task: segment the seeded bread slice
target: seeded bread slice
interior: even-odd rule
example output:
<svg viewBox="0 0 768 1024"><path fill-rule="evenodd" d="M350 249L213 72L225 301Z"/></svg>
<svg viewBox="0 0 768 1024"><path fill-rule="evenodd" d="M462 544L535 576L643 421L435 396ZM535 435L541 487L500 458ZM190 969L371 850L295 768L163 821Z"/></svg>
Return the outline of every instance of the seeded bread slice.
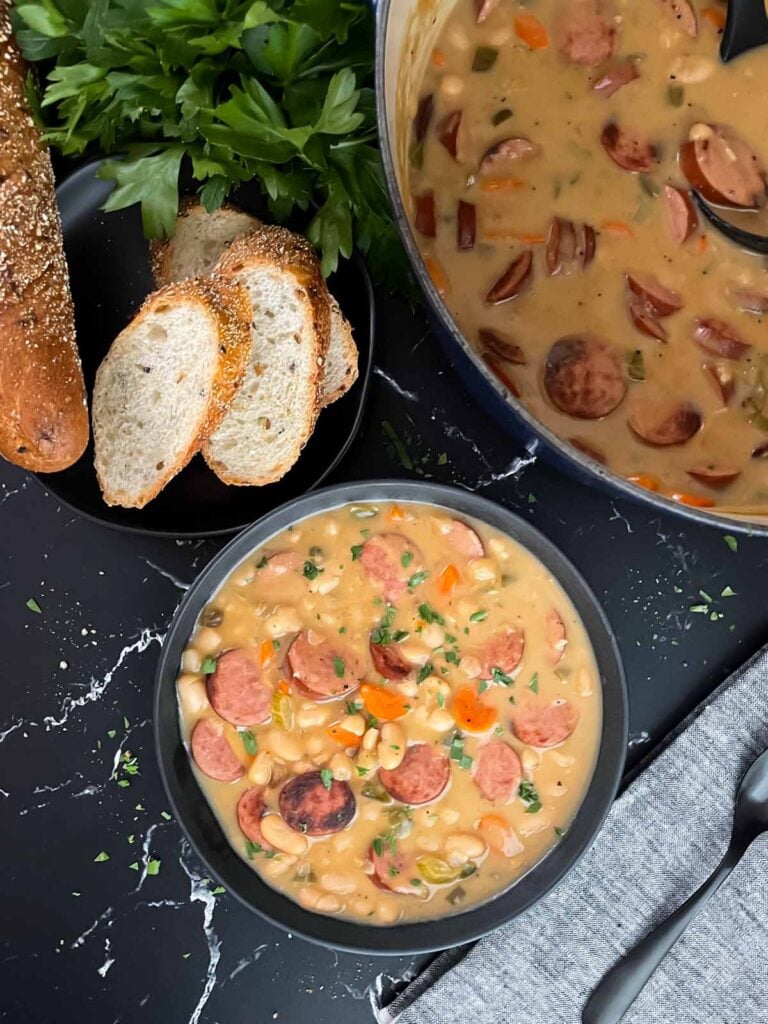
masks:
<svg viewBox="0 0 768 1024"><path fill-rule="evenodd" d="M191 277L209 274L225 250L235 239L259 227L261 223L258 219L227 203L210 215L195 198L187 198L182 204L174 235L169 241L151 243L152 272L159 287ZM325 370L322 381L321 402L323 408L345 395L358 378L358 355L350 324L344 317L336 302L331 299L331 333Z"/></svg>
<svg viewBox="0 0 768 1024"><path fill-rule="evenodd" d="M202 444L219 425L242 380L250 351L251 306L246 289L234 282L211 277L191 280L162 289L150 295L133 321L118 335L97 372L92 405L96 471L106 504L143 508L190 460Z"/></svg>
<svg viewBox="0 0 768 1024"><path fill-rule="evenodd" d="M225 251L214 272L246 287L252 304L251 353L243 384L222 422L201 449L208 464L225 483L239 485L263 485L280 479L294 464L312 432L320 407L320 388L330 336L330 299L313 249L305 239L281 227L263 225L232 243Z"/></svg>

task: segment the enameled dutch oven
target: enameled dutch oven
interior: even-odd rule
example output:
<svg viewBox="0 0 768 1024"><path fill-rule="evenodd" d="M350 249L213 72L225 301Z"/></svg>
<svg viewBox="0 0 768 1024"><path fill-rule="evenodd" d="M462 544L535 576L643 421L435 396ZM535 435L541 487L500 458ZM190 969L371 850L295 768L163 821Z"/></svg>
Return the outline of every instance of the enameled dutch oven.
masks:
<svg viewBox="0 0 768 1024"><path fill-rule="evenodd" d="M615 495L620 494L649 506L709 525L768 536L768 517L754 518L721 514L680 504L629 482L567 444L540 422L516 399L508 393L463 336L430 278L423 261L406 210L405 148L410 126L403 112L402 94L410 95L422 68L420 56L438 33L441 24L453 8L456 0L374 0L376 11L376 88L380 141L385 173L399 229L415 274L428 300L430 312L444 350L467 387L500 424L524 443L531 454L541 454L559 469L589 485L597 485Z"/></svg>
<svg viewBox="0 0 768 1024"><path fill-rule="evenodd" d="M534 528L504 508L478 496L448 487L420 482L385 481L344 484L318 491L283 505L240 534L206 568L183 599L167 635L157 671L154 716L156 746L162 778L176 818L210 873L245 906L285 929L320 944L361 953L393 955L432 951L470 942L509 921L536 903L573 867L593 841L614 799L623 770L627 738L627 697L621 660L609 623L587 584L559 550ZM271 537L304 518L351 503L380 501L419 502L438 506L486 523L518 541L544 564L567 593L582 620L593 645L602 691L603 716L599 749L588 792L565 836L545 857L505 891L465 912L431 921L379 927L310 912L266 884L231 847L197 783L181 737L175 685L182 655L200 612L237 564Z"/></svg>

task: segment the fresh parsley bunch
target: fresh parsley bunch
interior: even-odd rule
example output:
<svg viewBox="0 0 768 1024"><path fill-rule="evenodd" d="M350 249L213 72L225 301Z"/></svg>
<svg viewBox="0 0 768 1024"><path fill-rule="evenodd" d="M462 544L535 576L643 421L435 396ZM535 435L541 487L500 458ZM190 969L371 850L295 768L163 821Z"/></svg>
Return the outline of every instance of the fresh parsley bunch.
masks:
<svg viewBox="0 0 768 1024"><path fill-rule="evenodd" d="M105 208L114 210L140 202L145 233L153 238L172 234L178 209L180 172L190 168L205 207L213 212L239 184L253 180L260 184L273 217L282 223L298 210L307 211L309 239L318 247L326 275L358 245L379 278L403 282L408 271L391 212L378 151L372 78L373 23L365 0L20 0L15 9L15 29L26 59L47 62L47 73L39 110L46 126L46 138L68 156L97 152L121 158L108 163L103 173L117 182Z"/></svg>

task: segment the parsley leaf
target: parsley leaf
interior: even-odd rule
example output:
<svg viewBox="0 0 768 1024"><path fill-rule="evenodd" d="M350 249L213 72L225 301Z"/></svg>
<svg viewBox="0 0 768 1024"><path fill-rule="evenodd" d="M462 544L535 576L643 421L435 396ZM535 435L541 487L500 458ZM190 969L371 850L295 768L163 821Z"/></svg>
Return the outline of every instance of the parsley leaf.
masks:
<svg viewBox="0 0 768 1024"><path fill-rule="evenodd" d="M303 565L302 574L309 580L314 580L319 575L325 571L324 568L317 566L316 563L311 560L306 560Z"/></svg>
<svg viewBox="0 0 768 1024"><path fill-rule="evenodd" d="M333 659L333 664L334 672L337 677L341 679L345 676L345 666L344 662L342 658L336 655Z"/></svg>
<svg viewBox="0 0 768 1024"><path fill-rule="evenodd" d="M330 768L323 768L320 772L320 776L324 787L330 792L332 786L333 780L333 774Z"/></svg>

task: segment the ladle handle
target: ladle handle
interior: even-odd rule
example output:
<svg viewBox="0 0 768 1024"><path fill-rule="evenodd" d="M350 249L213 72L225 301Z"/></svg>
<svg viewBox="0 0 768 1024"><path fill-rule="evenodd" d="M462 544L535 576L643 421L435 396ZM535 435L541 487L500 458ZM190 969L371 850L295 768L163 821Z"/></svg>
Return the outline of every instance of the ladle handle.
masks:
<svg viewBox="0 0 768 1024"><path fill-rule="evenodd" d="M729 0L725 27L720 51L723 62L727 62L749 50L768 43L768 14L763 0Z"/></svg>

